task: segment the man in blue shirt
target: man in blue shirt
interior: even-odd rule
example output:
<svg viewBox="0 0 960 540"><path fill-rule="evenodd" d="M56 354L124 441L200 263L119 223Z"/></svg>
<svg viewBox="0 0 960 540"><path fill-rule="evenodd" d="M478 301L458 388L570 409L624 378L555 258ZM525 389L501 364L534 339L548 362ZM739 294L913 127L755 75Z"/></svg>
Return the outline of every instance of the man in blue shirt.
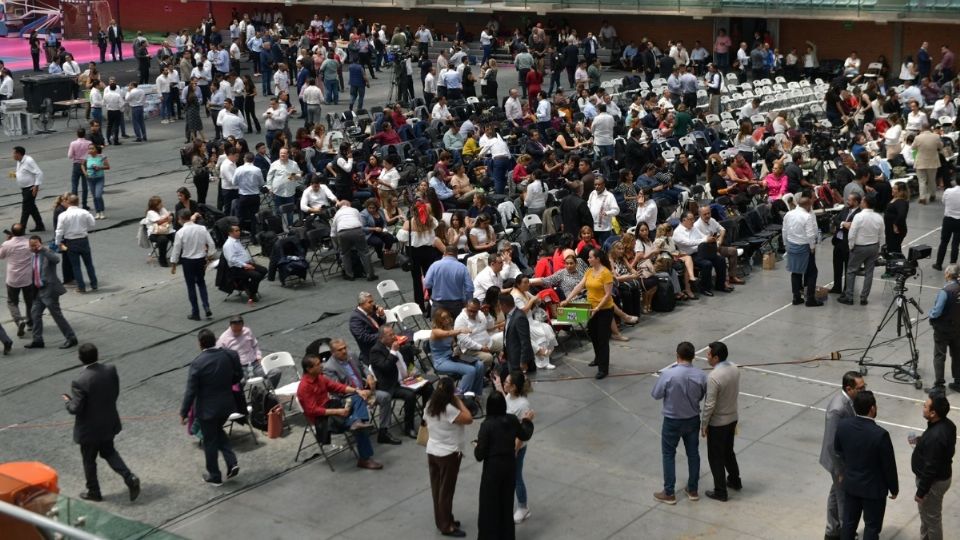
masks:
<svg viewBox="0 0 960 540"><path fill-rule="evenodd" d="M434 172L431 175L429 181L429 186L434 189L439 199L445 206L452 205L455 207L456 203L455 198L455 194L449 186Z"/></svg>
<svg viewBox="0 0 960 540"><path fill-rule="evenodd" d="M934 330L934 357L933 361L935 374L934 386L927 391L944 391L945 379L945 361L948 348L951 356L951 365L954 382L949 384L949 389L960 392L960 282L958 282L958 267L955 263L945 267L944 273L945 285L938 293L933 307L929 313L930 322Z"/></svg>
<svg viewBox="0 0 960 540"><path fill-rule="evenodd" d="M699 500L698 485L700 470L698 439L700 428L700 402L706 393L707 375L700 369L691 365L695 355L694 346L688 342L681 342L677 347L675 364L663 370L650 395L658 400L663 400L662 415L661 445L664 480L664 490L653 494L657 501L672 505L677 504L674 489L676 480L675 465L676 450L680 440L683 440L688 463L688 482L684 491L691 501Z"/></svg>
<svg viewBox="0 0 960 540"><path fill-rule="evenodd" d="M247 48L250 54L251 63L253 64L253 68L254 74L260 74L260 54L262 50L262 45L263 41L258 31L255 35L246 42Z"/></svg>
<svg viewBox="0 0 960 540"><path fill-rule="evenodd" d="M231 225L229 232L229 236L222 248L222 255L226 260L229 267L228 276L244 289L248 297L248 304L252 305L258 298L258 289L260 283L268 273L266 268L255 263L246 247L240 242L241 230L238 225Z"/></svg>
<svg viewBox="0 0 960 540"><path fill-rule="evenodd" d="M430 266L424 279L424 285L430 292L430 296L436 306L447 310L454 320L464 308L466 301L473 297L474 289L473 283L466 266L457 259L457 245L448 245L445 250L443 258Z"/></svg>
<svg viewBox="0 0 960 540"><path fill-rule="evenodd" d="M358 109L362 109L366 88L369 84L364 71L364 66L358 62L350 63L348 70L349 78L348 82L350 90L350 101L349 110L353 111L355 102Z"/></svg>
<svg viewBox="0 0 960 540"><path fill-rule="evenodd" d="M271 42L265 42L261 44L262 49L259 55L262 89L262 95L267 96L272 95L272 82L273 74L272 70L273 62L273 57L271 51Z"/></svg>

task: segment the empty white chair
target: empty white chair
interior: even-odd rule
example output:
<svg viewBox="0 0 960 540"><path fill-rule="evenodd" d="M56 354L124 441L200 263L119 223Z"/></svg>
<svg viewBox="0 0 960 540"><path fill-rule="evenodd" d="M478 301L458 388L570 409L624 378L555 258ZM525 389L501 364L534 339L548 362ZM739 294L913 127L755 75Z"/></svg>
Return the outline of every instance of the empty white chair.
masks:
<svg viewBox="0 0 960 540"><path fill-rule="evenodd" d="M394 280L388 280L390 279L381 281L377 285L377 291L383 301L389 306L388 298L399 295L402 303L406 302L402 292Z"/></svg>
<svg viewBox="0 0 960 540"><path fill-rule="evenodd" d="M271 371L288 367L292 368L294 374L296 378L294 381L277 387L273 389L273 393L279 398L292 399L296 394L299 384L300 376L295 363L289 352L276 352L263 357L261 361L261 366L265 375L269 375Z"/></svg>
<svg viewBox="0 0 960 540"><path fill-rule="evenodd" d="M475 279L478 273L488 266L488 260L489 254L485 252L471 256L467 260L467 267L472 279Z"/></svg>
<svg viewBox="0 0 960 540"><path fill-rule="evenodd" d="M391 310L396 316L397 320L401 326L407 329L411 328L408 320L412 320L413 324L419 329L422 329L421 320L425 320L423 313L419 305L414 302L408 302L395 307Z"/></svg>

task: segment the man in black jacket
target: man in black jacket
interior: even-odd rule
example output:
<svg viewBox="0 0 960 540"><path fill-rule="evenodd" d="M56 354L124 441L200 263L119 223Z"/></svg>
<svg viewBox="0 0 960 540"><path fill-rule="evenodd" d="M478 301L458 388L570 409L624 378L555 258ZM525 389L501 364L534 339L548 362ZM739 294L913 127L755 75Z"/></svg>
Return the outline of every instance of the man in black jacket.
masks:
<svg viewBox="0 0 960 540"><path fill-rule="evenodd" d="M535 371L534 355L530 335L529 322L525 313L518 309L512 295L503 292L499 298L500 309L505 315L504 344L504 361L501 367L500 379L505 379L509 372L517 370L529 373Z"/></svg>
<svg viewBox="0 0 960 540"><path fill-rule="evenodd" d="M243 371L238 354L232 350L216 348L216 337L209 329L203 329L197 334L201 353L191 363L188 375L186 389L180 411L181 423L186 424L192 407L194 418L199 424L202 433L207 472L202 475L204 481L215 486L221 486L223 480L218 462L218 451L223 454L227 467L227 479L235 477L239 472L239 465L223 427L228 418L237 409L232 387L242 381Z"/></svg>
<svg viewBox="0 0 960 540"><path fill-rule="evenodd" d="M649 160L649 151L645 149L642 140L644 133L642 129L632 129L631 135L626 144L625 166L633 173L635 177L640 175L641 169Z"/></svg>
<svg viewBox="0 0 960 540"><path fill-rule="evenodd" d="M389 393L393 399L404 400L404 422L403 433L414 440L418 434L414 426L414 419L416 411L416 396L421 395L424 405L432 394L432 385L428 382L415 391L400 384L403 375L412 375L406 372L406 362L400 352L400 345L392 325L387 324L380 327L377 342L371 349L369 355L369 362L377 381L377 390ZM404 373L399 370L402 364Z"/></svg>
<svg viewBox="0 0 960 540"><path fill-rule="evenodd" d="M897 497L899 489L895 457L889 433L875 423L877 408L874 394L867 389L857 393L853 400L856 416L842 420L837 429L834 447L842 465L843 474L841 482L844 493L844 514L842 518L841 539L853 540L862 514L864 523L863 540L878 540L882 527L887 495L893 500Z"/></svg>
<svg viewBox="0 0 960 540"><path fill-rule="evenodd" d="M943 536L941 515L944 493L950 488L952 472L951 465L956 446L956 425L946 417L950 409L950 405L943 392L935 392L930 394L923 407L923 415L929 424L921 437L911 438L910 442L915 445L911 461L911 468L916 477L917 490L915 496L920 516L920 538L932 540L942 540Z"/></svg>
<svg viewBox="0 0 960 540"><path fill-rule="evenodd" d="M834 283L830 291L831 293L842 294L843 290L843 285L849 259L849 246L847 234L854 218L860 211L861 196L856 193L851 193L846 200L847 206L837 214L838 223L832 239L833 249L833 259Z"/></svg>
<svg viewBox="0 0 960 540"><path fill-rule="evenodd" d="M570 189L570 193L562 199L560 206L560 212L563 228L562 232L572 235L575 238L579 238L579 231L582 226L586 226L593 227L593 218L586 201L583 198L583 184L577 180L569 184Z"/></svg>
<svg viewBox="0 0 960 540"><path fill-rule="evenodd" d="M566 69L571 90L572 89L576 88L575 75L576 69L579 63L580 48L575 43L569 43L563 50L563 57L564 65Z"/></svg>
<svg viewBox="0 0 960 540"><path fill-rule="evenodd" d="M78 350L80 360L85 366L80 375L71 385L71 395L63 394L68 412L76 417L73 435L74 441L80 445L87 490L80 494L80 498L90 501L103 501L97 475L97 460L98 455L107 461L110 467L123 478L129 490L130 501L134 501L140 493L140 479L130 471L114 447L113 438L121 431L122 427L116 404L119 391L119 380L115 366L98 363L98 350L94 344L84 343Z"/></svg>
<svg viewBox="0 0 960 540"><path fill-rule="evenodd" d="M356 341L359 349L358 359L363 363L368 363L368 357L370 350L378 341L378 331L381 326L386 323L384 306L376 306L372 294L366 291L359 293L357 307L351 314L349 321L349 329Z"/></svg>

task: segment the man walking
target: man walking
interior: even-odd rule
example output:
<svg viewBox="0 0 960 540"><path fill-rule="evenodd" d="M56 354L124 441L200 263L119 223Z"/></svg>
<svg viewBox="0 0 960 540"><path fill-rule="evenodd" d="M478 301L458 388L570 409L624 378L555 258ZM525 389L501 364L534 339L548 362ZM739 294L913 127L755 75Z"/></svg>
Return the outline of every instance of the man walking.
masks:
<svg viewBox="0 0 960 540"><path fill-rule="evenodd" d="M241 382L243 373L239 357L233 350L215 348L216 338L209 329L203 329L197 334L201 353L191 362L187 380L186 389L180 411L181 423L186 425L192 409L193 416L199 425L203 440L206 471L202 476L204 481L215 486L221 486L223 481L218 461L218 452L222 453L227 467L226 480L235 477L239 472L237 458L223 429L223 425L236 408L233 387Z"/></svg>
<svg viewBox="0 0 960 540"><path fill-rule="evenodd" d="M713 369L707 379L707 388L701 418L701 436L707 438L708 460L714 480L714 490L706 490L706 497L723 502L728 499L727 487L740 491L742 487L734 446L738 417L739 369L736 365L728 361L728 347L722 342L709 343L707 354L707 361Z"/></svg>
<svg viewBox="0 0 960 540"><path fill-rule="evenodd" d="M841 483L844 498L841 536L842 540L853 540L862 514L864 523L863 540L878 540L882 527L887 495L896 500L899 490L895 457L889 433L876 424L877 405L874 395L869 389L857 393L853 400L854 416L842 420L838 426L834 442L834 448L843 469Z"/></svg>
<svg viewBox="0 0 960 540"><path fill-rule="evenodd" d="M946 255L947 245L950 244L950 264L955 264L958 259L958 248L960 248L960 184L944 189L942 197L944 208L940 240L936 256L936 262L932 267L936 270L941 270Z"/></svg>
<svg viewBox="0 0 960 540"><path fill-rule="evenodd" d="M65 201L67 208L59 217L55 234L55 243L60 246L60 250L66 253L74 272L74 277L77 287L77 292L82 293L86 292L81 263L86 267L91 287L95 292L98 288L98 281L92 259L92 254L88 237L89 231L95 224L94 217L90 212L79 207L79 200L76 194L71 194Z"/></svg>
<svg viewBox="0 0 960 540"><path fill-rule="evenodd" d="M74 442L80 445L87 490L79 495L81 499L97 502L103 501L97 474L97 456L102 457L114 471L122 477L128 488L130 501L136 500L140 492L140 480L128 468L114 446L114 438L121 431L122 427L116 404L119 393L119 380L116 367L98 363L98 350L94 344L84 343L78 350L80 360L85 367L71 385L71 395L63 394L67 411L75 417L73 436Z"/></svg>
<svg viewBox="0 0 960 540"><path fill-rule="evenodd" d="M825 535L825 540L839 540L841 533L841 528L844 505L844 500L840 480L843 473L843 468L834 446L835 437L839 423L844 419L854 417L853 398L866 387L862 377L857 371L848 371L843 375L841 392L834 394L826 408L825 426L819 462L831 475L832 481L827 503L827 523Z"/></svg>
<svg viewBox="0 0 960 540"><path fill-rule="evenodd" d="M854 299L856 272L862 264L864 268L864 281L860 296L860 305L867 305L869 293L871 289L875 265L879 254L879 246L884 245L884 222L882 217L874 211L876 200L872 195L864 197L861 203L861 211L854 218L849 229L848 242L850 250L844 293L838 298L838 302L850 305L854 305Z"/></svg>
<svg viewBox="0 0 960 540"><path fill-rule="evenodd" d="M213 240L206 227L196 224L191 218L190 210L183 209L178 212L177 217L181 227L175 234L172 252L170 256L171 274L176 274L176 266L178 262L183 266L184 278L191 307L191 312L187 319L200 321L197 299L198 290L205 314L208 319L212 317L205 282L205 270L207 262L216 248Z"/></svg>
<svg viewBox="0 0 960 540"><path fill-rule="evenodd" d="M916 477L917 490L915 496L919 511L921 524L920 536L921 540L940 540L944 538L942 528L942 505L944 494L950 488L952 472L951 466L956 446L956 427L952 421L946 418L951 406L943 393L935 392L930 395L923 405L923 416L928 422L926 431L919 437L909 437L910 444L915 445L911 460L911 468Z"/></svg>
<svg viewBox="0 0 960 540"><path fill-rule="evenodd" d="M944 391L945 379L945 362L948 349L951 357L951 371L954 381L949 384L949 388L960 393L960 284L958 280L960 269L956 264L950 264L944 272L945 285L938 293L933 307L929 313L929 319L933 329L934 353L933 362L935 377L934 385L929 391Z"/></svg>
<svg viewBox="0 0 960 540"><path fill-rule="evenodd" d="M79 128L76 133L78 138L69 144L67 157L72 161L71 181L71 192L80 195L82 187L83 208L87 210L88 193L87 180L83 172L81 165L85 163L87 158L91 141L86 138L87 134L85 128Z"/></svg>
<svg viewBox="0 0 960 540"><path fill-rule="evenodd" d="M463 309L466 301L472 298L474 293L474 286L468 270L457 258L457 245L449 245L445 249L443 258L430 266L424 278L424 287L431 291L431 297L435 305L448 311L455 321Z"/></svg>
<svg viewBox="0 0 960 540"><path fill-rule="evenodd" d="M21 189L22 203L20 223L26 227L29 218L33 218L35 226L30 232L40 232L45 231L43 221L35 202L44 177L43 173L33 158L27 155L24 146L14 146L13 157L17 163L15 175L17 185Z"/></svg>
<svg viewBox="0 0 960 540"><path fill-rule="evenodd" d="M32 328L32 321L30 315L36 292L33 282L33 253L30 248L29 240L24 234L24 226L19 223L15 223L8 232L7 240L0 247L0 259L6 260L6 278L7 306L17 328L17 337L24 337L26 327ZM21 292L24 300L26 317L22 316L19 307Z"/></svg>
<svg viewBox="0 0 960 540"><path fill-rule="evenodd" d="M788 269L791 274L791 282L793 297L793 305L804 303L802 289L806 286L806 306L815 307L824 305L815 298L816 283L818 274L816 263L816 248L819 238L819 231L815 217L811 211L812 203L810 196L801 195L796 207L785 214L783 221L783 237L785 241L788 255Z"/></svg>
<svg viewBox="0 0 960 540"><path fill-rule="evenodd" d="M37 291L31 310L31 317L33 321L32 342L24 348L44 348L42 318L44 310L49 309L51 316L66 339L64 344L60 348L65 349L75 346L78 342L73 329L63 316L59 303L59 297L65 294L66 290L57 275L56 266L60 261L60 257L47 248L39 236L32 236L29 241L30 249L33 254L32 267L33 283Z"/></svg>
<svg viewBox="0 0 960 540"><path fill-rule="evenodd" d="M654 399L663 400L662 415L661 445L664 480L664 490L654 493L655 500L671 505L677 504L674 490L676 481L675 462L676 450L680 440L683 440L688 463L688 481L684 492L691 501L699 500L698 486L700 466L698 433L701 421L699 404L705 395L707 384L707 377L705 372L691 365L695 355L694 346L688 342L681 342L677 347L675 364L662 371L651 393Z"/></svg>

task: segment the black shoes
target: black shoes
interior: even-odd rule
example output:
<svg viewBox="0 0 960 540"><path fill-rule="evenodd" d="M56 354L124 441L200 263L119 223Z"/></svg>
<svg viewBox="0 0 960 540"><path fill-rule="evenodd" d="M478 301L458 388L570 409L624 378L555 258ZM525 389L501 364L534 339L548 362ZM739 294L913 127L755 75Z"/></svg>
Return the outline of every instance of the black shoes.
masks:
<svg viewBox="0 0 960 540"><path fill-rule="evenodd" d="M819 307L824 305L823 302L815 299L811 299L806 301L805 304L808 307Z"/></svg>
<svg viewBox="0 0 960 540"><path fill-rule="evenodd" d="M9 355L13 345L13 341L8 341L10 342L4 342L3 345L3 353L1 353L5 356Z"/></svg>
<svg viewBox="0 0 960 540"><path fill-rule="evenodd" d="M589 367L593 367L597 366L597 363L595 359L588 364Z"/></svg>
<svg viewBox="0 0 960 540"><path fill-rule="evenodd" d="M606 372L601 371L596 373L595 378L595 379L600 380L605 379L608 375L609 374Z"/></svg>
<svg viewBox="0 0 960 540"><path fill-rule="evenodd" d="M375 274L371 274L371 275L367 277L367 281L375 281L379 279L379 277Z"/></svg>
<svg viewBox="0 0 960 540"><path fill-rule="evenodd" d="M933 264L932 267L934 270L941 271L943 270L943 268L941 264Z"/></svg>
<svg viewBox="0 0 960 540"><path fill-rule="evenodd" d="M39 342L35 341L24 346L25 348L30 349L41 349L45 347L45 346L44 342L40 341Z"/></svg>
<svg viewBox="0 0 960 540"><path fill-rule="evenodd" d="M188 315L187 319L195 321L200 321L200 318L198 314L190 314L192 315Z"/></svg>
<svg viewBox="0 0 960 540"><path fill-rule="evenodd" d="M235 477L239 474L240 470L240 468L238 464L233 466L228 470L226 477L226 479L230 479Z"/></svg>
<svg viewBox="0 0 960 540"><path fill-rule="evenodd" d="M380 429L378 435L377 442L381 444L399 445L402 444L402 441L392 436L387 429Z"/></svg>
<svg viewBox="0 0 960 540"><path fill-rule="evenodd" d="M798 296L794 296L792 301L792 305L799 305L804 303L804 301L802 297Z"/></svg>
<svg viewBox="0 0 960 540"><path fill-rule="evenodd" d="M834 287L835 288L831 288L829 291L830 294L842 294L843 292L842 288L838 288Z"/></svg>
<svg viewBox="0 0 960 540"><path fill-rule="evenodd" d="M843 296L841 296L836 300L840 303L848 305L854 305L854 301L850 298Z"/></svg>
<svg viewBox="0 0 960 540"><path fill-rule="evenodd" d="M864 298L860 300L860 305L863 306L868 305L868 300Z"/></svg>
<svg viewBox="0 0 960 540"><path fill-rule="evenodd" d="M92 502L102 502L103 500L101 493L86 491L79 494L79 497L84 500Z"/></svg>
<svg viewBox="0 0 960 540"><path fill-rule="evenodd" d="M136 475L131 475L127 483L129 491L129 498L131 502L135 501L138 497L140 493L141 488L140 484L140 480Z"/></svg>
<svg viewBox="0 0 960 540"><path fill-rule="evenodd" d="M702 290L701 293L702 295L710 297L713 297L714 295L713 291L709 290Z"/></svg>
<svg viewBox="0 0 960 540"><path fill-rule="evenodd" d="M409 438L414 439L416 439L418 435L417 431L411 428L409 429L404 430L404 434Z"/></svg>
<svg viewBox="0 0 960 540"><path fill-rule="evenodd" d="M205 315L208 319L211 318L212 318L212 311L211 311L208 306L206 309L205 307Z"/></svg>
<svg viewBox="0 0 960 540"><path fill-rule="evenodd" d="M78 340L74 337L75 338L70 338L65 341L59 348L62 349L68 349L77 345L78 344Z"/></svg>
<svg viewBox="0 0 960 540"><path fill-rule="evenodd" d="M713 490L707 490L705 493L706 497L722 502L728 501L728 497L727 494L723 493Z"/></svg>
<svg viewBox="0 0 960 540"><path fill-rule="evenodd" d="M203 473L202 476L203 481L207 483L216 487L220 487L223 483L221 478L214 478L207 473Z"/></svg>
<svg viewBox="0 0 960 540"><path fill-rule="evenodd" d="M727 487L728 487L739 492L742 488L742 481L738 479L735 482L733 479L728 477L727 480Z"/></svg>
<svg viewBox="0 0 960 540"><path fill-rule="evenodd" d="M456 528L451 531L447 532L441 532L441 536L456 537L465 537L468 535L464 531L458 528Z"/></svg>
<svg viewBox="0 0 960 540"><path fill-rule="evenodd" d="M960 383L956 382L954 382L948 384L948 388L956 392L960 392Z"/></svg>
<svg viewBox="0 0 960 540"><path fill-rule="evenodd" d="M24 337L25 333L26 323L25 321L20 321L22 322L17 323L17 336L20 337Z"/></svg>
<svg viewBox="0 0 960 540"><path fill-rule="evenodd" d="M46 231L45 227L41 225L35 228L29 230L29 232L44 232Z"/></svg>

